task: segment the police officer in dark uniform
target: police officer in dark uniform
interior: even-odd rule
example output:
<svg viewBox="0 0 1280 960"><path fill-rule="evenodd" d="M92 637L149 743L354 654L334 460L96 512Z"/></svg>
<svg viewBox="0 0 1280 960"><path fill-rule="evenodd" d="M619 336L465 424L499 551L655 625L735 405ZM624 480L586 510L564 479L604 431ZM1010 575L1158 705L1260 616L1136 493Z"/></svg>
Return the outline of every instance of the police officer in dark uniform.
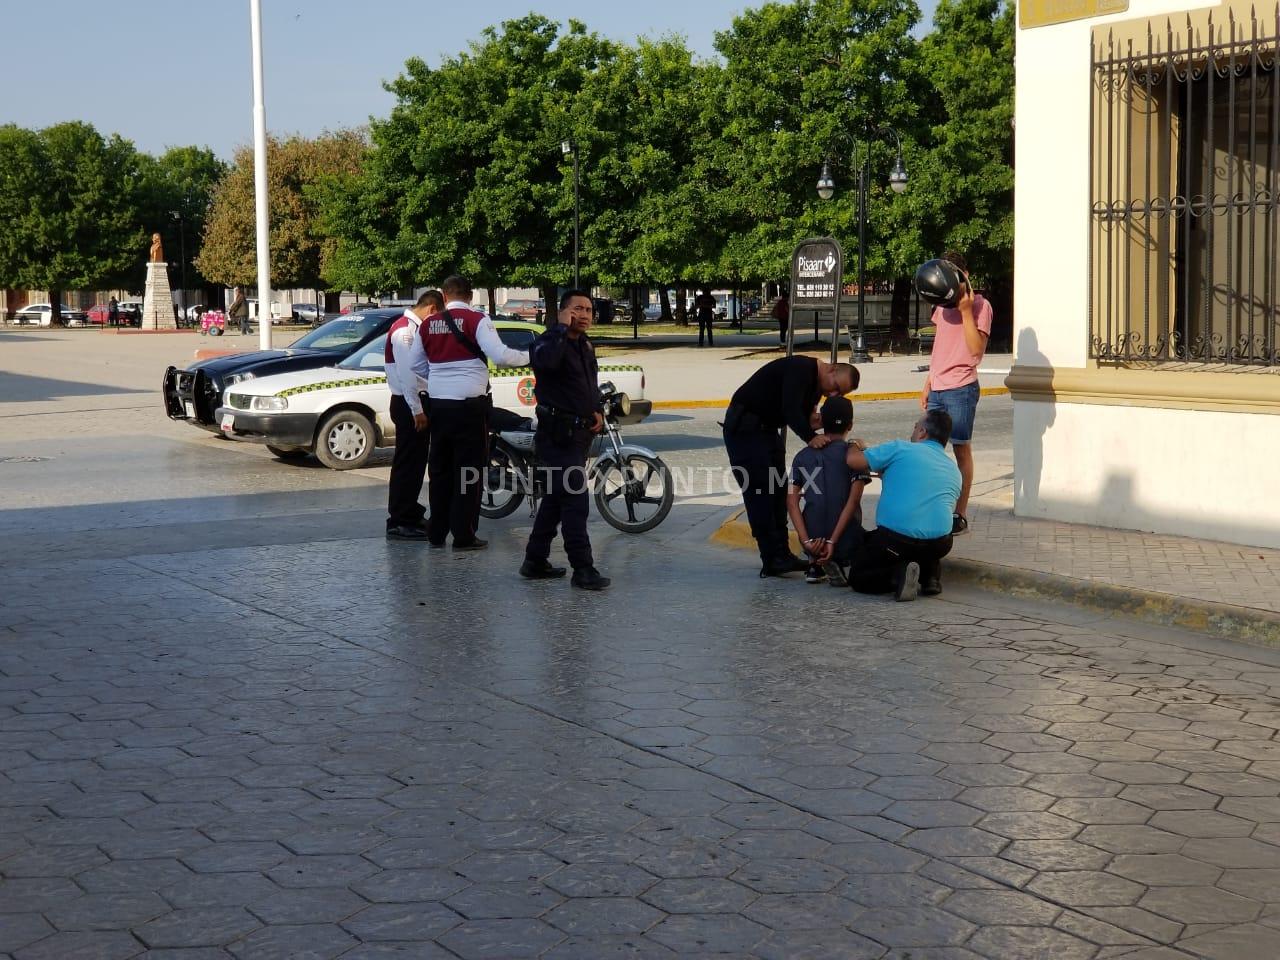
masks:
<svg viewBox="0 0 1280 960"><path fill-rule="evenodd" d="M596 591L605 589L611 582L595 568L587 528L589 493L585 464L593 437L604 427L603 410L599 396L597 359L586 332L593 320L593 301L585 291L572 289L561 296L557 321L530 348L530 362L535 375L538 424L534 444L545 488L519 573L527 579L551 579L565 576L566 569L549 563L550 547L559 526L573 574L571 583L578 588Z"/></svg>
<svg viewBox="0 0 1280 960"><path fill-rule="evenodd" d="M820 398L853 392L859 382L859 370L847 363L831 364L811 357L795 356L770 361L754 373L733 395L723 423L724 442L735 477L741 487L747 516L762 559L761 578L805 571L809 562L790 553L786 506L787 480L785 457L785 428L789 427L803 442L820 448L833 438L816 433L809 419Z"/></svg>

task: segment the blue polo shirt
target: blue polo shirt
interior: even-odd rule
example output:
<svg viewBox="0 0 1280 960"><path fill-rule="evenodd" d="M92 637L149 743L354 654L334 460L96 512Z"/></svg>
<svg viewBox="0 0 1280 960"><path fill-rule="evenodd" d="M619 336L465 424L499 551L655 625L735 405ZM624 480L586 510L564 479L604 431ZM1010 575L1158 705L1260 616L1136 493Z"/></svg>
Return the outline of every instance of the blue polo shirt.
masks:
<svg viewBox="0 0 1280 960"><path fill-rule="evenodd" d="M935 539L951 533L954 509L961 491L961 477L958 467L940 444L931 440L916 442L895 440L866 449L865 456L871 469L882 474L881 492L876 511L877 525L903 535L919 539Z"/></svg>

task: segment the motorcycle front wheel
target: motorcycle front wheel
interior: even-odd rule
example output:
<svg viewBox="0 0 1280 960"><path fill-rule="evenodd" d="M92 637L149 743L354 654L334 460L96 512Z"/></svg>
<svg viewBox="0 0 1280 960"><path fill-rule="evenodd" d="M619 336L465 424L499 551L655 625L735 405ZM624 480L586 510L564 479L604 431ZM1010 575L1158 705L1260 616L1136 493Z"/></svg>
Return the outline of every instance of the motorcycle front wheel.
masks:
<svg viewBox="0 0 1280 960"><path fill-rule="evenodd" d="M628 454L622 464L613 459L597 466L595 484L595 502L600 515L611 525L622 532L641 533L652 529L662 522L670 511L674 500L673 478L667 465L659 458L641 454Z"/></svg>
<svg viewBox="0 0 1280 960"><path fill-rule="evenodd" d="M525 465L522 460L518 461L506 450L494 445L490 450L489 460L484 471L480 513L486 519L501 519L513 513L523 501L525 494Z"/></svg>

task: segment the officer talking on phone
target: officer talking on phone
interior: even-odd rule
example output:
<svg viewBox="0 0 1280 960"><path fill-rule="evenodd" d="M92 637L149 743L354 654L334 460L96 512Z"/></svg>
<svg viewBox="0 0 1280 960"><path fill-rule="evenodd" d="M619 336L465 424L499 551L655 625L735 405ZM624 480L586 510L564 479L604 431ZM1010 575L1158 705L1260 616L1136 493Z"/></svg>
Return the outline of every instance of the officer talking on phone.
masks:
<svg viewBox="0 0 1280 960"><path fill-rule="evenodd" d="M561 296L557 319L532 345L529 358L535 377L538 425L535 436L535 450L545 487L519 573L525 578L536 580L564 577L566 569L550 564L550 547L559 526L573 573L571 583L579 589L603 591L611 582L595 568L587 527L589 496L586 461L593 438L604 427L603 410L599 395L597 359L587 332L593 320L593 301L585 291L571 288Z"/></svg>

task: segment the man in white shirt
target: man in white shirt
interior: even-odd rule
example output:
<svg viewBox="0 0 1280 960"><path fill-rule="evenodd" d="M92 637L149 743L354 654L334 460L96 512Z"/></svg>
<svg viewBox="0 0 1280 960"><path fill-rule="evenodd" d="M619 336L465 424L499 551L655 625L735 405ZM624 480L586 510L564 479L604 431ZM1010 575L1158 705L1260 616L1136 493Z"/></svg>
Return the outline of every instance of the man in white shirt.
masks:
<svg viewBox="0 0 1280 960"><path fill-rule="evenodd" d="M491 319L471 306L472 286L466 278L457 275L447 278L441 286L446 308L423 323L419 331L430 379L430 419L429 488L430 516L427 531L431 547L443 547L447 536L452 533L454 550L479 550L488 544L476 536L482 492L482 478L487 458L488 413L490 408L488 360L499 366L529 366L529 352L508 348L501 340Z"/></svg>
<svg viewBox="0 0 1280 960"><path fill-rule="evenodd" d="M415 370L414 345L420 343L419 332L420 324L443 309L444 302L440 291L428 290L419 297L417 303L393 323L388 333L384 354L384 366L391 395L390 415L396 429L395 450L390 473L386 537L390 539L421 541L428 539L424 522L426 513L420 499L429 453L429 437L422 399L428 389L425 367L419 362Z"/></svg>

